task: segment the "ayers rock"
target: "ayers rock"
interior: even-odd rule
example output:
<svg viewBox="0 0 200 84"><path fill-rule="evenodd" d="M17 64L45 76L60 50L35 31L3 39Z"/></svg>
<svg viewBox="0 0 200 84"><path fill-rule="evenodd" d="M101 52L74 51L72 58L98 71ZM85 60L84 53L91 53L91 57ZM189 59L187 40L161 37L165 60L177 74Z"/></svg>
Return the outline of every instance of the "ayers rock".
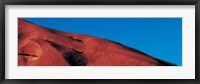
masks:
<svg viewBox="0 0 200 84"><path fill-rule="evenodd" d="M24 20L22 19L18 19L18 65L21 66L174 66L176 65L157 59L152 57L135 49L129 48L119 43L104 39L86 35L82 34L77 34L66 32L64 32L48 28L43 27Z"/></svg>

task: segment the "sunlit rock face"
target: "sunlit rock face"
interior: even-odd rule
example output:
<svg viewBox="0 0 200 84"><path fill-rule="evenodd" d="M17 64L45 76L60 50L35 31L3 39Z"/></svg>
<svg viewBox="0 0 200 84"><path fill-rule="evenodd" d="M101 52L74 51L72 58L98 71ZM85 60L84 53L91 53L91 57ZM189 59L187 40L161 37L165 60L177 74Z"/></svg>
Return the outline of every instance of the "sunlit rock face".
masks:
<svg viewBox="0 0 200 84"><path fill-rule="evenodd" d="M87 35L81 34L77 34L66 32L56 30L39 26L37 25L21 19L18 19L18 65L21 66L174 66L174 64L168 63L149 56L146 54L139 51L135 49L129 48L119 43L104 39Z"/></svg>

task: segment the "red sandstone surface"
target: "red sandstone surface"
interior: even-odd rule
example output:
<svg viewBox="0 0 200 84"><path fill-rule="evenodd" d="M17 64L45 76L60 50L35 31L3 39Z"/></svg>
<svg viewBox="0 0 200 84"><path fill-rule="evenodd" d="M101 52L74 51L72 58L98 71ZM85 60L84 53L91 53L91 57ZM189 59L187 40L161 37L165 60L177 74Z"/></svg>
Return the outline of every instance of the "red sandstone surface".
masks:
<svg viewBox="0 0 200 84"><path fill-rule="evenodd" d="M86 35L82 34L77 34L66 32L64 32L48 28L42 27L21 19L18 19L18 65L21 66L168 66L175 65L170 63L151 57L146 54L134 49L125 46L116 42L104 39Z"/></svg>

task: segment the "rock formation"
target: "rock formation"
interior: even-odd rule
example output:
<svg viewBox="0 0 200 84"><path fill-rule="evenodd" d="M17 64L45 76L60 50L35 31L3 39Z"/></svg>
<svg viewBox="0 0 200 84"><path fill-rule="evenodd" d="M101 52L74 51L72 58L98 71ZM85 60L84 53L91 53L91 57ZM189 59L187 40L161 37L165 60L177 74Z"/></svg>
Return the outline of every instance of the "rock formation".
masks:
<svg viewBox="0 0 200 84"><path fill-rule="evenodd" d="M174 66L176 65L157 59L152 57L135 49L130 48L123 45L119 43L104 39L91 36L82 34L77 34L66 32L56 30L39 26L30 22L26 21L22 19L18 19L18 65L21 66Z"/></svg>

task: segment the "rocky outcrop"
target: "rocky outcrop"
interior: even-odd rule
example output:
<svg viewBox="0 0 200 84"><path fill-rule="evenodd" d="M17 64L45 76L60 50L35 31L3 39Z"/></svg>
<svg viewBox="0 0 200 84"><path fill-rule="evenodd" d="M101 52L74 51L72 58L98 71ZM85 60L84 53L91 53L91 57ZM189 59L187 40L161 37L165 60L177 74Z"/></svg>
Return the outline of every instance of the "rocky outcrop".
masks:
<svg viewBox="0 0 200 84"><path fill-rule="evenodd" d="M65 32L39 26L30 22L20 19L18 19L18 65L21 66L171 66L175 65L173 64L159 60L139 51L138 50L127 47L119 43L104 39L91 36L82 34L76 34L68 32Z"/></svg>

